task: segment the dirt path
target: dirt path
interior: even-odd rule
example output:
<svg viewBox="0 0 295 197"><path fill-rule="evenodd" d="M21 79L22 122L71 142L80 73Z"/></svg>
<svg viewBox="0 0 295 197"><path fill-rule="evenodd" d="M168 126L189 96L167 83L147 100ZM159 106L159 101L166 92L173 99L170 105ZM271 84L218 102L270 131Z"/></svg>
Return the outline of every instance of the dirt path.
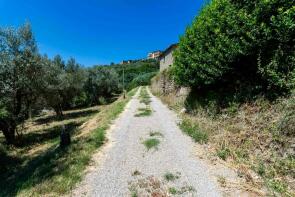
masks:
<svg viewBox="0 0 295 197"><path fill-rule="evenodd" d="M103 153L98 154L100 164L93 169L85 178L81 186L77 189L73 195L113 197L116 196L168 196L172 195L179 196L221 196L216 183L209 175L208 168L194 156L194 144L192 140L181 132L177 125L177 115L164 106L159 99L151 95L151 107L153 111L152 116L142 117L134 117L138 113L138 109L145 106L139 102L137 93L118 120L115 121L115 126L110 133L108 145L104 148ZM145 140L155 138L160 142L158 147L148 150L143 143Z"/></svg>

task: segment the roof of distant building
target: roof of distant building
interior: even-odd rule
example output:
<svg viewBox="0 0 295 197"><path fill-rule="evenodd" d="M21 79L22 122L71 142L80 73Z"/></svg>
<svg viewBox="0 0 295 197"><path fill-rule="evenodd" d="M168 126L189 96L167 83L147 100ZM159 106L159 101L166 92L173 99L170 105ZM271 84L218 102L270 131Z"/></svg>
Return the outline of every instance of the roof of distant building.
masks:
<svg viewBox="0 0 295 197"><path fill-rule="evenodd" d="M171 51L177 48L178 47L178 43L176 43L171 45L166 49L164 50L160 56L160 58L164 57L166 55Z"/></svg>

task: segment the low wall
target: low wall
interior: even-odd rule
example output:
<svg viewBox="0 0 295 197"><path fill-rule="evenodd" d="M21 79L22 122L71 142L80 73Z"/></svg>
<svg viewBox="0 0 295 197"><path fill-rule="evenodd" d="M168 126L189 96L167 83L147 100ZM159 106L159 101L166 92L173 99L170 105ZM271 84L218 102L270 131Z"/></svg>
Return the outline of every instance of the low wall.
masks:
<svg viewBox="0 0 295 197"><path fill-rule="evenodd" d="M152 92L160 96L170 96L174 98L176 103L183 102L184 102L190 91L190 89L185 87L178 86L171 78L168 73L167 70L164 70L155 77L152 80L151 84L151 88Z"/></svg>

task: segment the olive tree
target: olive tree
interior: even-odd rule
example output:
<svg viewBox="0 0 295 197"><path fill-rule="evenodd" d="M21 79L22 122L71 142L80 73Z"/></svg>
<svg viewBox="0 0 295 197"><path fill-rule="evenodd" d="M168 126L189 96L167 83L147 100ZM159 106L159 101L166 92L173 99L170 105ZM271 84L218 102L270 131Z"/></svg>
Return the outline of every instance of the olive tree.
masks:
<svg viewBox="0 0 295 197"><path fill-rule="evenodd" d="M0 31L0 129L3 133L8 144L15 144L16 129L18 124L24 121L27 116L31 106L34 93L34 86L36 78L39 77L40 65L38 61L37 48L30 24L26 24L17 29L11 28L1 28Z"/></svg>

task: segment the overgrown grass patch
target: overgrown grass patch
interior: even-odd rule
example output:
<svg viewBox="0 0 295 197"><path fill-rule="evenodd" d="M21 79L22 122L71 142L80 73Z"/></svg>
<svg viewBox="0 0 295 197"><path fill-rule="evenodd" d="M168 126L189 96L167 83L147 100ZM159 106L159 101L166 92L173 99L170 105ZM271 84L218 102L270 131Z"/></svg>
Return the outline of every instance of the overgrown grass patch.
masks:
<svg viewBox="0 0 295 197"><path fill-rule="evenodd" d="M181 130L185 133L192 137L194 140L194 141L202 144L203 143L207 143L208 141L208 134L204 131L201 130L197 123L194 123L188 119L184 119L179 125Z"/></svg>
<svg viewBox="0 0 295 197"><path fill-rule="evenodd" d="M158 145L160 144L160 140L156 138L151 138L146 140L143 142L144 146L148 149L147 150L153 149L151 148L158 149Z"/></svg>
<svg viewBox="0 0 295 197"><path fill-rule="evenodd" d="M136 116L134 117L145 117L153 115L152 114L152 109L150 107L146 107L144 108L140 108L138 109L138 113L134 115Z"/></svg>
<svg viewBox="0 0 295 197"><path fill-rule="evenodd" d="M218 150L217 151L217 156L223 160L225 160L230 156L230 152L231 153L229 148L223 147L222 149Z"/></svg>
<svg viewBox="0 0 295 197"><path fill-rule="evenodd" d="M175 187L170 187L169 189L169 193L173 195L176 195L178 191L177 190Z"/></svg>
<svg viewBox="0 0 295 197"><path fill-rule="evenodd" d="M139 97L140 101L140 103L144 103L145 105L149 105L151 102L151 98L148 92L147 91L147 87L142 87L141 90Z"/></svg>
<svg viewBox="0 0 295 197"><path fill-rule="evenodd" d="M171 173L172 172L168 172L164 174L164 179L167 181L173 181L180 178L180 174L179 173L175 174Z"/></svg>

